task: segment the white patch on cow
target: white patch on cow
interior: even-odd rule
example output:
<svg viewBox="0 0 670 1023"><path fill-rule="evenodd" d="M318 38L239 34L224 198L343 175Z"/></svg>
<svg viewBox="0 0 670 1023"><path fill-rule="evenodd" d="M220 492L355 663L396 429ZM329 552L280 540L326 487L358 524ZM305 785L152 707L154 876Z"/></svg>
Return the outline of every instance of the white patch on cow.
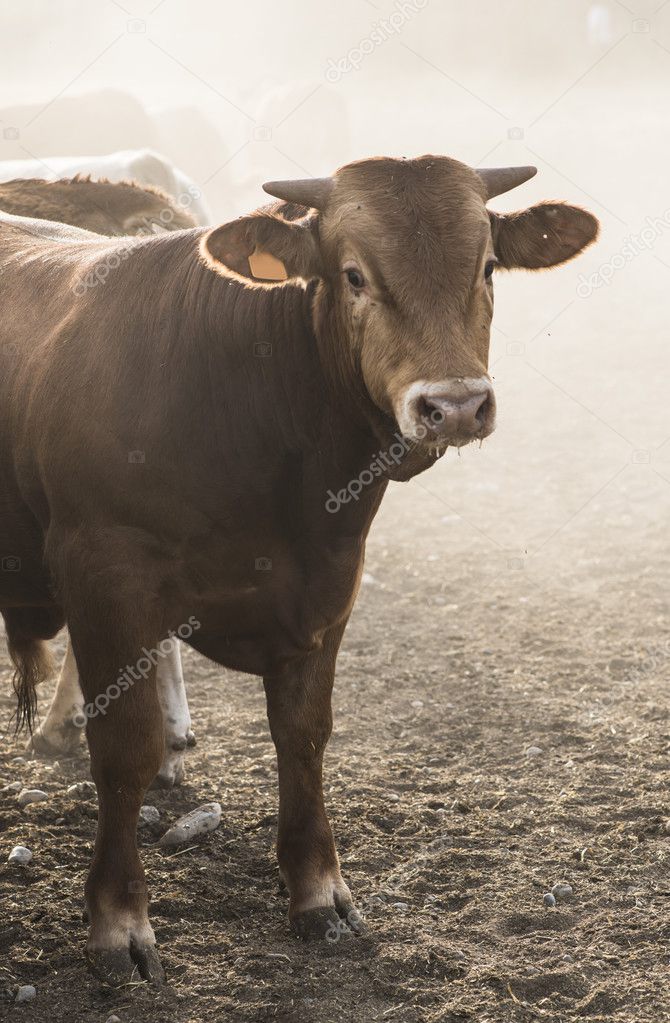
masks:
<svg viewBox="0 0 670 1023"><path fill-rule="evenodd" d="M162 787L170 787L181 782L184 774L184 757L186 748L194 743L184 681L178 640L172 640L169 652L160 656L157 665L157 688L165 732L165 755L157 776L157 784ZM44 722L32 735L30 744L35 751L45 756L55 756L75 752L80 742L80 733L85 723L84 702L72 646L69 641L66 653L51 704Z"/></svg>
<svg viewBox="0 0 670 1023"><path fill-rule="evenodd" d="M170 653L161 654L157 664L157 683L158 695L164 722L165 734L165 755L156 780L157 784L164 787L170 787L181 782L184 772L184 757L187 746L193 744L193 734L191 728L191 718L187 701L179 645L177 639L172 639Z"/></svg>
<svg viewBox="0 0 670 1023"><path fill-rule="evenodd" d="M99 906L99 919L91 923L87 946L89 952L119 948L127 949L132 942L142 946L155 946L155 936L149 921L146 909L135 913L127 909L121 909L105 899Z"/></svg>
<svg viewBox="0 0 670 1023"><path fill-rule="evenodd" d="M68 643L65 657L57 683L55 692L44 722L31 736L31 745L37 752L53 756L64 753L73 753L79 745L81 728L85 719L83 713L83 701L77 668L71 644Z"/></svg>
<svg viewBox="0 0 670 1023"><path fill-rule="evenodd" d="M314 879L307 889L303 890L299 896L291 896L291 909L293 914L298 914L316 909L332 907L337 904L344 905L352 904L352 898L350 890L339 874L327 874L318 879ZM301 879L301 887L305 889L305 880Z"/></svg>
<svg viewBox="0 0 670 1023"><path fill-rule="evenodd" d="M488 374L477 377L458 377L446 378L440 381L417 380L408 387L396 403L395 414L402 436L412 440L421 440L425 438L425 428L418 410L422 399L434 395L448 395L457 401L484 391L492 391L492 383Z"/></svg>

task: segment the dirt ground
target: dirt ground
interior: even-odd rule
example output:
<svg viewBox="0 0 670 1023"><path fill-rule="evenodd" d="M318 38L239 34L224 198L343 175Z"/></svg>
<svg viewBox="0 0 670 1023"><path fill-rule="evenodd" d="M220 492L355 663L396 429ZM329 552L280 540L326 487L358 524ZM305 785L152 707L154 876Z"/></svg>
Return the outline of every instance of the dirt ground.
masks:
<svg viewBox="0 0 670 1023"><path fill-rule="evenodd" d="M148 793L147 802L161 810L161 823L139 829L151 889L153 919L170 981L166 990L103 991L86 973L83 960L82 886L95 831L96 801L69 798L65 788L88 777L87 754L52 765L25 757L22 745L5 739L0 780L46 788L51 801L20 810L14 794L3 793L0 841L0 1012L16 1020L104 1021L113 1012L124 1021L284 1021L288 1023L333 1023L344 1018L430 1023L547 1020L658 1021L668 1018L670 913L668 764L670 649L666 583L670 567L665 532L650 516L630 538L630 514L648 502L633 465L563 529L533 557L495 542L496 508L512 467L503 461L496 476L482 450L444 464L408 486L393 488L370 541L366 581L341 653L335 701L335 730L326 761L326 793L346 875L367 921L367 936L333 944L304 945L291 935L273 851L276 806L274 757L258 681L222 670L185 649L185 667L198 746L189 752L187 781L179 791ZM196 805L215 799L224 807L221 827L192 847L164 853L153 844L171 820ZM4 862L9 849L20 842L35 852L31 866L19 869ZM572 885L573 898L546 909L542 897L557 881ZM10 1005L16 985L31 983L39 992L31 1005ZM12 710L5 659L0 710L4 727ZM480 523L466 522L453 500L474 508Z"/></svg>

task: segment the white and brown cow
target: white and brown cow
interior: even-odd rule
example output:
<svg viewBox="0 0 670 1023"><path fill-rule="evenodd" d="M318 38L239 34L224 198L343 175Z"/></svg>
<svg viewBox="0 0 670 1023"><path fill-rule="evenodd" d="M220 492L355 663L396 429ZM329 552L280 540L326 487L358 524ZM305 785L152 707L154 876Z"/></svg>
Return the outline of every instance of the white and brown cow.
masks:
<svg viewBox="0 0 670 1023"><path fill-rule="evenodd" d="M0 181L8 181L16 179L40 179L50 181L69 179L78 175L85 175L97 180L105 180L111 182L132 182L142 186L157 187L169 195L177 204L180 209L191 216L197 224L206 225L212 222L210 210L199 186L179 168L161 154L149 149L137 150L123 150L102 155L78 156L48 156L38 159L0 161Z"/></svg>
<svg viewBox="0 0 670 1023"><path fill-rule="evenodd" d="M145 235L160 231L182 230L195 226L196 220L173 197L156 187L143 187L131 182L94 181L87 177L78 176L72 179L50 181L30 179L0 181L0 210L15 215L68 224L109 236ZM157 664L157 681L165 731L165 753L154 783L156 787L170 788L181 783L184 776L184 750L195 743L186 695L178 639L173 639L167 651L161 654ZM74 753L79 746L81 733L86 721L83 698L72 648L69 641L53 698L45 718L31 734L30 747L42 756L53 757Z"/></svg>

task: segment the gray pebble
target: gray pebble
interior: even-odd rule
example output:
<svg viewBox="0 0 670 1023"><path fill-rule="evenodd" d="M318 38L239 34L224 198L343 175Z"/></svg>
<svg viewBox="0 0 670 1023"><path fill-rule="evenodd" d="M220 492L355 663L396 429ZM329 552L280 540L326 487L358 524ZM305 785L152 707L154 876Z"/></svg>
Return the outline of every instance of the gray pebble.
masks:
<svg viewBox="0 0 670 1023"><path fill-rule="evenodd" d="M24 865L29 863L33 857L31 850L26 847L18 845L13 848L8 857L8 863L15 863L19 865Z"/></svg>
<svg viewBox="0 0 670 1023"><path fill-rule="evenodd" d="M160 813L157 808L149 805L144 805L140 807L139 815L140 821L150 824L157 823L160 821Z"/></svg>
<svg viewBox="0 0 670 1023"><path fill-rule="evenodd" d="M19 792L23 789L23 785L20 781L17 781L6 784L0 791L9 793L10 792Z"/></svg>
<svg viewBox="0 0 670 1023"><path fill-rule="evenodd" d="M47 793L39 789L31 789L23 788L18 796L19 805L24 806L34 803L44 801L48 799Z"/></svg>
<svg viewBox="0 0 670 1023"><path fill-rule="evenodd" d="M552 887L551 892L555 898L558 901L571 899L573 892L572 886L566 883L557 883Z"/></svg>
<svg viewBox="0 0 670 1023"><path fill-rule="evenodd" d="M119 1017L115 1015L112 1015L107 1018L106 1023L121 1023L121 1021Z"/></svg>
<svg viewBox="0 0 670 1023"><path fill-rule="evenodd" d="M93 782L87 781L82 781L70 785L66 790L66 794L74 798L88 799L93 798L97 795L97 791Z"/></svg>
<svg viewBox="0 0 670 1023"><path fill-rule="evenodd" d="M534 758L543 754L543 749L535 745L531 745L525 749L525 755L530 758Z"/></svg>
<svg viewBox="0 0 670 1023"><path fill-rule="evenodd" d="M396 902L391 904L392 908L394 908L401 912L406 912L409 908L409 904L402 902Z"/></svg>
<svg viewBox="0 0 670 1023"><path fill-rule="evenodd" d="M546 893L543 897L544 906L548 908L552 908L556 906L556 899L552 893Z"/></svg>
<svg viewBox="0 0 670 1023"><path fill-rule="evenodd" d="M10 763L18 764L22 764L26 763L26 758L22 756L17 756L10 759Z"/></svg>
<svg viewBox="0 0 670 1023"><path fill-rule="evenodd" d="M24 1002L33 1000L36 996L37 992L35 987L31 985L24 985L19 987L16 996L16 1002Z"/></svg>

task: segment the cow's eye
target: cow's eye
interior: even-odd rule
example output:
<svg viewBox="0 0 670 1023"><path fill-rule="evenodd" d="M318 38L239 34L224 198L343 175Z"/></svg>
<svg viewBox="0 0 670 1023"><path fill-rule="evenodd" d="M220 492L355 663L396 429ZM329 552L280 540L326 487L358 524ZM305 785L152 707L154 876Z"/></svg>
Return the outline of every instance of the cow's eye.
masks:
<svg viewBox="0 0 670 1023"><path fill-rule="evenodd" d="M365 279L360 271L354 267L349 267L345 272L350 285L354 290L359 291L365 287Z"/></svg>
<svg viewBox="0 0 670 1023"><path fill-rule="evenodd" d="M497 263L496 259L489 259L485 264L484 273L484 277L487 282L491 281L492 276Z"/></svg>

